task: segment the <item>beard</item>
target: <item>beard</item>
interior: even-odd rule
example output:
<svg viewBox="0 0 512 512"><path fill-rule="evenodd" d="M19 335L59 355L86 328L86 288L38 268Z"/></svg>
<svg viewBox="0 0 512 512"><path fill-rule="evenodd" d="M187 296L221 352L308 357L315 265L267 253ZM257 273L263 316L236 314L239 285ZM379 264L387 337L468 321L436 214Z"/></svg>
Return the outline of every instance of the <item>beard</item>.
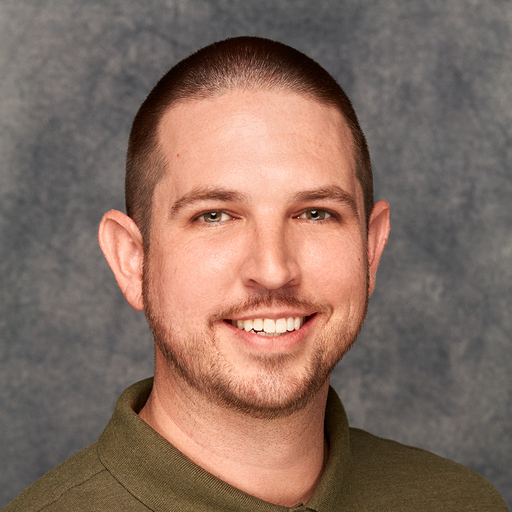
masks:
<svg viewBox="0 0 512 512"><path fill-rule="evenodd" d="M157 310L151 289L149 261L144 261L143 294L145 314L156 344L156 349L162 353L166 362L168 371L204 398L220 406L253 418L264 419L283 418L305 408L313 399L328 380L332 370L353 345L362 327L368 307L368 271L366 278L366 298L355 318L350 323L345 319L329 322L315 339L313 348L306 354L251 354L251 368L256 369L249 375L235 366L221 351L215 326L226 319L234 317L238 314L264 307L288 306L308 311L327 312L331 309L324 304L309 300L293 291L287 289L273 290L261 290L242 301L211 317L205 329L198 333L184 333L174 328ZM297 358L303 359L299 371L296 365Z"/></svg>

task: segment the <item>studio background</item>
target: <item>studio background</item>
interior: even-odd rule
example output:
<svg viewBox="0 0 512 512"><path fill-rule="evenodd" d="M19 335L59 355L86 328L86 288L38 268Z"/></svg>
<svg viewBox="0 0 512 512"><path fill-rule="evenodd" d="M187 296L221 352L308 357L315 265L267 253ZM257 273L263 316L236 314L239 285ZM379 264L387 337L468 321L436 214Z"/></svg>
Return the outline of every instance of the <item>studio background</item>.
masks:
<svg viewBox="0 0 512 512"><path fill-rule="evenodd" d="M512 205L512 63L512 3L508 0L306 0L193 0L113 1L0 0L0 461L0 507L51 468L98 437L109 418L117 397L127 385L152 374L154 348L144 317L126 304L97 245L96 232L102 213L112 208L123 209L124 157L130 125L136 111L159 77L180 59L208 43L235 35L257 35L280 40L310 55L330 71L352 99L369 143L374 168L376 199L388 199L392 209L392 231L379 271L365 326L356 345L336 369L331 382L343 399L351 424L404 443L419 446L473 468L494 484L512 508Z"/></svg>

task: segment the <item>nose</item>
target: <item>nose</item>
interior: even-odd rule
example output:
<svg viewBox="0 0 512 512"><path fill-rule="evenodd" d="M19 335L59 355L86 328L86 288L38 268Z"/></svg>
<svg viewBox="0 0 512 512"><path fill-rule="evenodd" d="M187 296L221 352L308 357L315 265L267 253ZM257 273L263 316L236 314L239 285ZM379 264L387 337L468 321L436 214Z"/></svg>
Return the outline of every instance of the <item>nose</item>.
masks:
<svg viewBox="0 0 512 512"><path fill-rule="evenodd" d="M301 278L301 271L297 260L298 254L298 248L297 244L283 226L267 225L255 228L249 242L245 260L241 270L244 284L249 287L256 288L262 288L275 290L284 287L297 285Z"/></svg>

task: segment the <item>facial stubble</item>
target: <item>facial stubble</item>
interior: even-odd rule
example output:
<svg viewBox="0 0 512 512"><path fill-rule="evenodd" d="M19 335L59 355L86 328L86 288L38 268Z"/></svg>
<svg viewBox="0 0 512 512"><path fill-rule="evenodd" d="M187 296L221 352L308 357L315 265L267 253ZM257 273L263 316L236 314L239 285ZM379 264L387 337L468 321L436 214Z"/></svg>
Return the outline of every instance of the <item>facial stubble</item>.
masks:
<svg viewBox="0 0 512 512"><path fill-rule="evenodd" d="M187 335L176 331L156 310L151 285L150 257L145 255L143 270L143 295L145 314L156 344L156 349L162 353L170 373L200 395L220 406L254 418L265 419L283 418L303 409L310 403L327 381L333 369L354 343L362 327L367 311L369 295L368 291L369 273L366 269L366 298L354 328L348 329L345 321L338 320L331 325L327 325L315 340L315 346L302 365L301 372L291 371L295 357L306 357L302 354L251 354L251 365L259 370L249 379L239 373L237 368L226 359L220 351L215 327L218 323L245 311L255 310L259 307L290 307L319 312L330 310L327 306L307 299L288 289L275 290L263 290L213 316L201 333Z"/></svg>

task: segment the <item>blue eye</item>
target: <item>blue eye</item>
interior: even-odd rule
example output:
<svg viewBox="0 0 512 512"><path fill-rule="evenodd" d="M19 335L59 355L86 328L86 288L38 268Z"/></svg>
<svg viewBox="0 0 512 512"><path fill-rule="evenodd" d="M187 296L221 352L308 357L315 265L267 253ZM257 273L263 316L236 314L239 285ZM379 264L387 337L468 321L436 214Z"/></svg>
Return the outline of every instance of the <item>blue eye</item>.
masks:
<svg viewBox="0 0 512 512"><path fill-rule="evenodd" d="M199 218L200 219L207 223L218 223L220 222L229 220L231 217L226 213L222 211L216 210L208 212L202 214Z"/></svg>
<svg viewBox="0 0 512 512"><path fill-rule="evenodd" d="M308 209L297 218L301 218L309 220L316 221L324 220L331 217L330 213L324 210L320 209Z"/></svg>

